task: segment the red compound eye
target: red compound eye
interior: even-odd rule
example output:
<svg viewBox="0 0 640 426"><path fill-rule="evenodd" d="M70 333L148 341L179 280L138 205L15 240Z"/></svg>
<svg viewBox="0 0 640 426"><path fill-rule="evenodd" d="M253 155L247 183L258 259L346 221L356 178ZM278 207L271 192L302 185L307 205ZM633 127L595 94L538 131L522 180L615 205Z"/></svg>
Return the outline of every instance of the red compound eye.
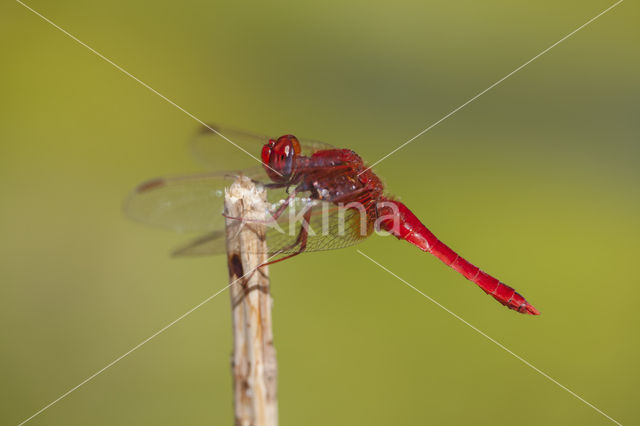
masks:
<svg viewBox="0 0 640 426"><path fill-rule="evenodd" d="M263 164L267 165L270 161L270 157L273 147L276 142L275 140L270 139L268 143L263 146L262 150L261 157Z"/></svg>
<svg viewBox="0 0 640 426"><path fill-rule="evenodd" d="M292 135L285 135L280 137L277 141L271 140L263 146L262 153L262 161L266 171L270 178L275 182L286 182L295 172L295 157L300 154L300 144L296 137Z"/></svg>

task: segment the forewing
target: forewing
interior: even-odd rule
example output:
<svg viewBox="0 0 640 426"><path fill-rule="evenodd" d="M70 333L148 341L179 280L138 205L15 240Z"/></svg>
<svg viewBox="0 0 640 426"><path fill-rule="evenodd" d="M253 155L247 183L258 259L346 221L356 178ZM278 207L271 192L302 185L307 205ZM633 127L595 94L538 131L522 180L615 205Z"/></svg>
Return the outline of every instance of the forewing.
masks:
<svg viewBox="0 0 640 426"><path fill-rule="evenodd" d="M301 151L302 155L309 156L318 151L331 149L335 149L336 147L330 144L320 141L306 138L298 138L301 146Z"/></svg>
<svg viewBox="0 0 640 426"><path fill-rule="evenodd" d="M230 185L240 172L224 172L220 173L208 173L189 176L163 177L150 180L139 185L126 199L124 207L125 213L134 220L147 224L180 232L209 232L224 226L224 221L222 215L224 200L224 188ZM244 171L240 173L253 178L252 174L260 174L261 166L260 169Z"/></svg>
<svg viewBox="0 0 640 426"><path fill-rule="evenodd" d="M372 208L373 204L365 204L360 209L354 208L344 208L327 202L298 197L291 200L289 206L276 221L265 224L258 224L246 221L243 226L266 226L267 251L271 261L298 252L307 252L337 249L357 244L372 233L375 214ZM197 256L219 254L224 253L225 249L224 232L214 232L205 235L176 250L173 255L180 256ZM270 206L273 212L278 206L278 202Z"/></svg>
<svg viewBox="0 0 640 426"><path fill-rule="evenodd" d="M254 157L254 161L261 162L260 154L263 146L271 139L277 139L280 135L267 136L212 124L200 128L191 143L191 148L196 158L206 166L214 169L242 167L247 164L248 156ZM302 155L308 156L320 150L333 149L334 147L326 143L310 139L298 138L301 144Z"/></svg>

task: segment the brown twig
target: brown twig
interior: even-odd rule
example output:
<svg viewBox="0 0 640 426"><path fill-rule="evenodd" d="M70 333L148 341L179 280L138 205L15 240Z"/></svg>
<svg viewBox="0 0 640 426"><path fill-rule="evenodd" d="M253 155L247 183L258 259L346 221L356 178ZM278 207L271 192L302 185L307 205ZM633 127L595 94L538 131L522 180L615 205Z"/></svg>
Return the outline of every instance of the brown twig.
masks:
<svg viewBox="0 0 640 426"><path fill-rule="evenodd" d="M227 251L230 282L234 282L230 288L234 345L232 359L232 370L234 385L234 400L235 424L239 426L277 426L278 420L276 391L277 387L277 365L273 341L271 311L272 301L269 290L268 266L259 267L267 261L267 252L263 225L255 222L251 223L227 218L226 223ZM225 193L225 210L226 216L249 220L262 219L266 208L266 192L262 189L258 189L248 177L240 176Z"/></svg>

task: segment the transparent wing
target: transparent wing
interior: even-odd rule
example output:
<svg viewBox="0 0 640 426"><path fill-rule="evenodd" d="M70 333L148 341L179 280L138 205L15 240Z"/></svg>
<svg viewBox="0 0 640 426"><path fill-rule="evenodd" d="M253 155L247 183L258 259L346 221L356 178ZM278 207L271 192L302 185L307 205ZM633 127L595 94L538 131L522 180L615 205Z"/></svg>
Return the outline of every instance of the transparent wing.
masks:
<svg viewBox="0 0 640 426"><path fill-rule="evenodd" d="M266 233L267 244L269 256L276 256L273 260L288 254L336 249L350 246L358 243L369 236L372 232L376 216L371 203L369 208L363 204L361 210L354 208L345 208L328 202L300 198L289 210L289 216L279 218L277 227L270 227ZM295 208L295 212L290 211Z"/></svg>
<svg viewBox="0 0 640 426"><path fill-rule="evenodd" d="M150 180L141 184L131 192L125 201L124 208L126 214L134 220L147 224L180 232L207 232L215 230L224 226L222 214L224 201L224 188L229 186L240 173L254 179L262 177L264 173L262 166L256 168L245 170L241 172L229 172L207 173L189 176L163 177Z"/></svg>
<svg viewBox="0 0 640 426"><path fill-rule="evenodd" d="M267 224L266 236L268 255L273 256L272 261L290 254L300 252L328 250L341 248L357 244L372 233L375 220L375 212L373 208L373 203L365 205L361 209L343 208L327 202L298 197L291 201L288 209L280 216L276 222ZM175 256L196 256L220 254L225 252L225 237L223 232L214 232L203 236L174 251ZM244 225L251 226L251 222Z"/></svg>
<svg viewBox="0 0 640 426"><path fill-rule="evenodd" d="M217 255L226 253L225 230L216 230L192 241L185 245L173 251L171 255L180 257L187 256L194 256Z"/></svg>
<svg viewBox="0 0 640 426"><path fill-rule="evenodd" d="M215 169L232 169L247 164L247 156L249 155L259 162L262 147L270 139L275 139L281 135L268 136L220 126L209 123L208 127L202 126L191 141L191 149L197 159L207 167ZM310 139L298 138L301 144L303 155L307 156L319 150L331 149L335 148L328 144Z"/></svg>

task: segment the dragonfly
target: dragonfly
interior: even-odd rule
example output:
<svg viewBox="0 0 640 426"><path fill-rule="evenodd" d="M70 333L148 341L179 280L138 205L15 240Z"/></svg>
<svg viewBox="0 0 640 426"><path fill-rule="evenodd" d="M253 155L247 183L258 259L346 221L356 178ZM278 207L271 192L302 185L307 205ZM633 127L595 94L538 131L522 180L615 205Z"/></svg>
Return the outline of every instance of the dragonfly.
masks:
<svg viewBox="0 0 640 426"><path fill-rule="evenodd" d="M266 240L270 258L269 264L286 260L305 252L334 249L351 246L380 231L386 232L431 254L472 282L504 306L523 314L540 315L539 311L511 287L473 265L436 237L405 204L386 194L381 180L353 150L334 147L323 142L301 138L288 134L276 138L209 124L200 130L190 145L194 154L209 167L216 168L228 163L227 156L220 155L229 140L247 151L259 154L262 163L256 167L222 172L217 171L185 176L160 177L143 182L132 191L125 203L125 211L130 218L151 225L182 232L199 232L199 237L173 252L174 256L195 256L221 254L226 252L224 220L244 220L225 216L223 212L224 189L242 174L267 189L268 201ZM283 232L283 228L289 228L290 232Z"/></svg>

